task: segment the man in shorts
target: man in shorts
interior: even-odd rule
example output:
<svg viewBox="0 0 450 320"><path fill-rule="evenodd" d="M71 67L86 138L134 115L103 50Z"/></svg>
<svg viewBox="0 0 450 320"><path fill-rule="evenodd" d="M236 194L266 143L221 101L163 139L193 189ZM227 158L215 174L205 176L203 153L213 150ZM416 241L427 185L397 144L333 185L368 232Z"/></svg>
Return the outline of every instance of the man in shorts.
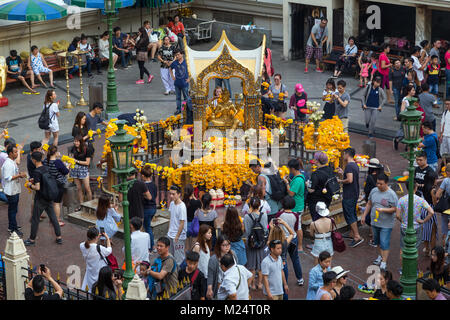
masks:
<svg viewBox="0 0 450 320"><path fill-rule="evenodd" d="M18 56L16 50L10 50L10 56L6 58L6 63L8 67L7 73L10 78L20 80L25 87L33 94L40 94L31 88L26 81L25 78L28 74L30 77L32 84L34 80L34 74L32 70L28 70L23 67L23 62L20 56Z"/></svg>
<svg viewBox="0 0 450 320"><path fill-rule="evenodd" d="M308 71L308 67L310 60L314 54L316 61L316 72L324 72L320 68L320 61L322 60L323 52L323 45L327 43L328 37L328 30L327 25L328 21L326 18L322 18L320 23L313 26L310 36L307 42L306 49L305 70L304 70L306 74Z"/></svg>

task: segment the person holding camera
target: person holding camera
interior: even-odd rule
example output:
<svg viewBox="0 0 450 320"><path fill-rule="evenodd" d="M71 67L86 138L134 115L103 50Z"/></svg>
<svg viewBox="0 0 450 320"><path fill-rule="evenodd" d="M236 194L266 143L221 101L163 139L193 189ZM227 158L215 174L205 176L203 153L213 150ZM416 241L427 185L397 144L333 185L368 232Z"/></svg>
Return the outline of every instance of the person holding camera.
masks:
<svg viewBox="0 0 450 320"><path fill-rule="evenodd" d="M112 252L111 244L110 239L106 232L99 233L98 229L94 226L89 228L87 232L87 241L80 243L80 249L83 257L86 263L86 270L82 285L83 290L87 288L86 291L90 290L93 294L92 290L94 283L98 281L99 272L102 267L107 266L107 262L106 257L108 257ZM106 247L98 244L101 236L105 238L106 242Z"/></svg>
<svg viewBox="0 0 450 320"><path fill-rule="evenodd" d="M95 294L108 300L121 300L123 293L122 286L123 276L119 270L114 272L109 266L105 266L100 269L97 282L94 283L92 290Z"/></svg>
<svg viewBox="0 0 450 320"><path fill-rule="evenodd" d="M59 284L51 277L51 273L49 268L42 264L41 264L37 275L27 284L27 288L25 290L25 300L61 300L63 294L63 290ZM55 293L51 294L45 292L46 290L45 279L49 282L54 289Z"/></svg>

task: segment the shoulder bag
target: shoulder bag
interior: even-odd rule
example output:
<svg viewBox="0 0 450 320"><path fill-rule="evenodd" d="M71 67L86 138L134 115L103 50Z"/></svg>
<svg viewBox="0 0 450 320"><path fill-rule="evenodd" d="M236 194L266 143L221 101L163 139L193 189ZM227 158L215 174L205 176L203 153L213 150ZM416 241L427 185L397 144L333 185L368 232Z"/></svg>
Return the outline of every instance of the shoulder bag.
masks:
<svg viewBox="0 0 450 320"><path fill-rule="evenodd" d="M338 252L342 252L345 251L346 247L343 237L341 233L337 231L337 228L334 219L330 218L332 223L332 228L331 235L333 246L333 250Z"/></svg>

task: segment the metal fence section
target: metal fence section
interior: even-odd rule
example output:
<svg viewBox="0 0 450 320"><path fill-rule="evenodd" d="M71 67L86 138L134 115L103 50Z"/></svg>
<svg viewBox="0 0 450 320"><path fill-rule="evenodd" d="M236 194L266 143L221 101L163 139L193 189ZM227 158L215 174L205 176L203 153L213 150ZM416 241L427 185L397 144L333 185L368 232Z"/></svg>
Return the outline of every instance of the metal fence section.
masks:
<svg viewBox="0 0 450 320"><path fill-rule="evenodd" d="M0 255L0 300L5 300L7 299L6 290L6 280L5 265L3 259L3 255Z"/></svg>
<svg viewBox="0 0 450 320"><path fill-rule="evenodd" d="M289 156L291 157L300 158L304 161L310 159L306 159L307 156L305 152L305 148L303 142L303 130L300 126L300 122L293 120L293 123L285 127L285 132L284 137L280 137L280 143L287 143L289 148ZM275 120L265 118L264 123L265 127L272 131L277 128Z"/></svg>
<svg viewBox="0 0 450 320"><path fill-rule="evenodd" d="M65 300L107 300L106 298L91 293L87 291L75 288L71 288L65 283L58 279L54 281L56 281L61 287L63 291L63 295L62 299ZM24 276L24 284L25 290L29 282L38 274L34 269L26 268L22 268L22 270L26 270L28 275ZM50 295L56 293L54 286L47 280L45 280L46 292Z"/></svg>

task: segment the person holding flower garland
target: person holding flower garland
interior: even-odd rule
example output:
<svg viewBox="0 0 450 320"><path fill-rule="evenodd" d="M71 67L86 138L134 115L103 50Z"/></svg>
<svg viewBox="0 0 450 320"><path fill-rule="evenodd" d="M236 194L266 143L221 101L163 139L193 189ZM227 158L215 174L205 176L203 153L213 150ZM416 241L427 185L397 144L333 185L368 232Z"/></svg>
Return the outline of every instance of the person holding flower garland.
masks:
<svg viewBox="0 0 450 320"><path fill-rule="evenodd" d="M272 95L272 99L275 104L274 107L274 112L277 117L282 117L282 115L286 112L287 108L285 102L285 98L288 97L288 93L286 85L282 84L281 82L282 76L279 74L275 74L274 77L274 83L270 85L269 90L269 97L271 93Z"/></svg>
<svg viewBox="0 0 450 320"><path fill-rule="evenodd" d="M307 106L306 103L308 99L307 93L305 91L301 83L297 83L295 87L295 93L291 96L289 104L289 108L293 110L295 115L295 120L302 122L306 122L306 114L301 112L301 110L307 110Z"/></svg>
<svg viewBox="0 0 450 320"><path fill-rule="evenodd" d="M326 102L323 108L324 113L322 119L326 120L327 119L332 119L332 118L335 114L335 101L336 97L339 93L336 89L336 85L334 80L331 78L327 80L325 90L324 88L322 100Z"/></svg>

